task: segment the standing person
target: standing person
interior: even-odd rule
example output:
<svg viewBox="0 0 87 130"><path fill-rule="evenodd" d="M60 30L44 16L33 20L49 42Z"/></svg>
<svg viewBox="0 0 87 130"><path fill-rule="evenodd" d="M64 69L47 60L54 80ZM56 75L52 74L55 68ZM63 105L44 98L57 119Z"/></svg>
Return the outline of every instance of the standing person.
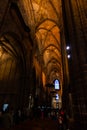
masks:
<svg viewBox="0 0 87 130"><path fill-rule="evenodd" d="M12 127L12 116L9 110L9 106L4 112L3 110L2 117L2 126L3 128L7 128L8 129Z"/></svg>
<svg viewBox="0 0 87 130"><path fill-rule="evenodd" d="M62 109L61 108L60 112L62 119L63 126L64 130L69 130L68 123L68 119L65 108L64 110Z"/></svg>
<svg viewBox="0 0 87 130"><path fill-rule="evenodd" d="M59 114L58 119L58 129L60 130L64 130L63 127L63 119L61 115L62 114Z"/></svg>

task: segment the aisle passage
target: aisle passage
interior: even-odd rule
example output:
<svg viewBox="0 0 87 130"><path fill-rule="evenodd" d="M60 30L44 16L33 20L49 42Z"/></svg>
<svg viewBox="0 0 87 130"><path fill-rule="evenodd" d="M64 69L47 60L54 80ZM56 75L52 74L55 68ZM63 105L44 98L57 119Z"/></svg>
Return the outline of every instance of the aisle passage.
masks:
<svg viewBox="0 0 87 130"><path fill-rule="evenodd" d="M10 129L13 130L58 130L58 125L56 120L48 119L43 119L45 120L41 119L35 119L31 120L27 120L23 122L22 122L18 125L17 125Z"/></svg>

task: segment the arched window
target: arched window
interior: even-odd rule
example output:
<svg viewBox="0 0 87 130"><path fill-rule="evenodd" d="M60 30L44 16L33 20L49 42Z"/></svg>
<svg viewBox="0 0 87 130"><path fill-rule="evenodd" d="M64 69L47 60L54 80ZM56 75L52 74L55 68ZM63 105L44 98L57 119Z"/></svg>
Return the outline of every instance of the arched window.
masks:
<svg viewBox="0 0 87 130"><path fill-rule="evenodd" d="M56 90L59 90L60 88L60 83L58 79L55 79L54 82L54 86Z"/></svg>

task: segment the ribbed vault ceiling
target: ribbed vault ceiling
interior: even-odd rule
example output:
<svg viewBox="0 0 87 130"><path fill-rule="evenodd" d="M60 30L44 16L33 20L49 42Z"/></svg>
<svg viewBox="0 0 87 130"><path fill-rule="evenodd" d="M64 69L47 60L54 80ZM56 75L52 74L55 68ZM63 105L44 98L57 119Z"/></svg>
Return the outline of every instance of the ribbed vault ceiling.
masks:
<svg viewBox="0 0 87 130"><path fill-rule="evenodd" d="M32 38L34 38L38 45L37 45L39 49L39 53L35 55L38 57L42 56L43 66L42 68L45 68L44 72L46 72L45 74L47 78L48 80L49 78L49 82L51 82L56 78L58 78L61 82L62 84L62 78L63 78L62 74L62 70L61 45L60 34L62 27L62 17L61 0L19 0L18 3L18 5L22 14L26 24L31 30Z"/></svg>

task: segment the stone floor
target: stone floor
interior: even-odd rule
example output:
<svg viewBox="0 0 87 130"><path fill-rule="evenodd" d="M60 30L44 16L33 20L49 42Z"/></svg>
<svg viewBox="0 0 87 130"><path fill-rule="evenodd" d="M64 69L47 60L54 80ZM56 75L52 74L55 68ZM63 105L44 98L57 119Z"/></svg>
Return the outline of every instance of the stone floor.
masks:
<svg viewBox="0 0 87 130"><path fill-rule="evenodd" d="M10 129L13 130L58 130L58 126L57 121L49 119L43 119L45 120L41 119L35 119L31 120L27 120L23 122L18 125L17 125Z"/></svg>

